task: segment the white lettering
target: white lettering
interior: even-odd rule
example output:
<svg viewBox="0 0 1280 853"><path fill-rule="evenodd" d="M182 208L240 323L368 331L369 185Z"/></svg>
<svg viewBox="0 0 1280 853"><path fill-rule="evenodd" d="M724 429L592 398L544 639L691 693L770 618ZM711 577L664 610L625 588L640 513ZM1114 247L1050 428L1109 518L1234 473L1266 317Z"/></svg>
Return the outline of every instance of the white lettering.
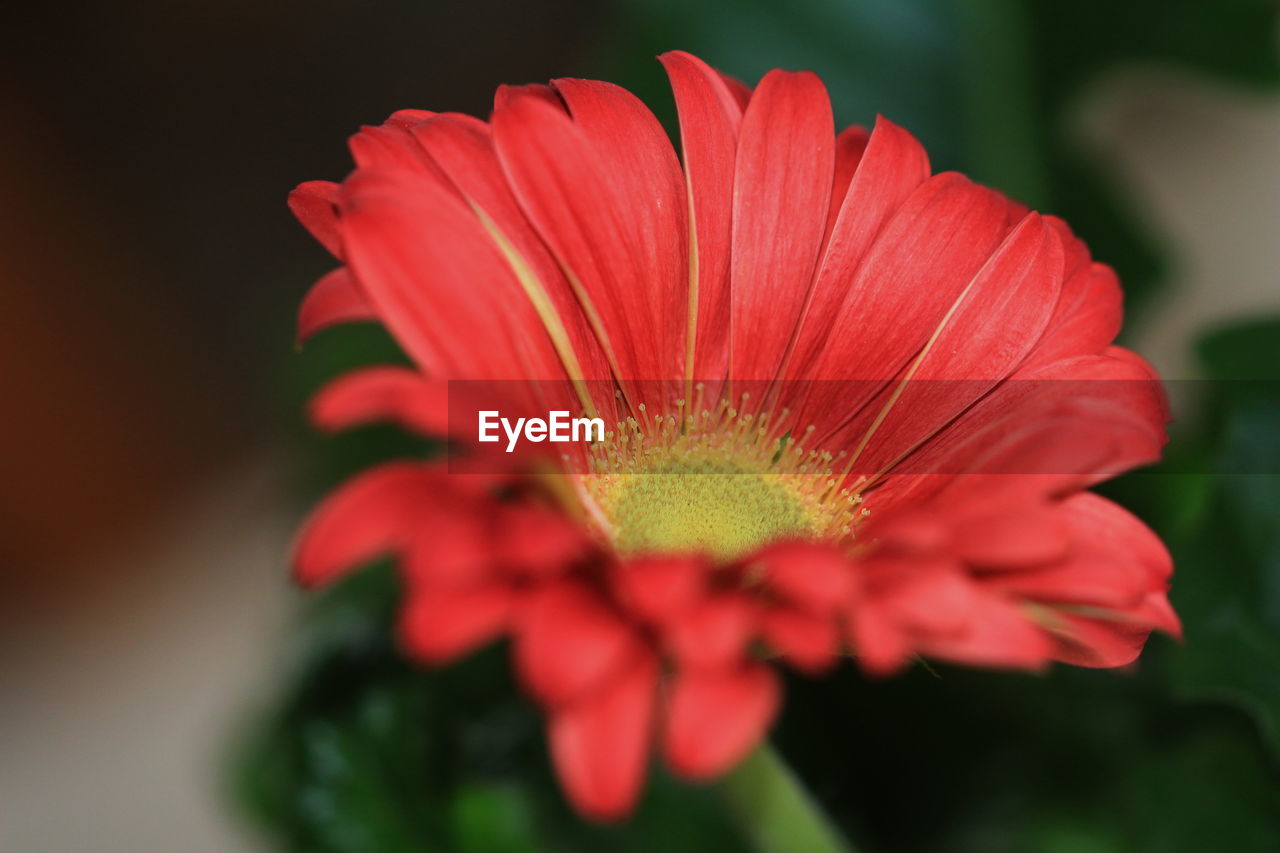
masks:
<svg viewBox="0 0 1280 853"><path fill-rule="evenodd" d="M568 419L569 412L565 410L556 410L549 413L549 425L550 429L548 437L551 442L564 442L569 440L567 429L570 425Z"/></svg>
<svg viewBox="0 0 1280 853"><path fill-rule="evenodd" d="M518 439L521 429L525 422L525 418L518 418L513 429L508 419L501 417L501 422L509 440L507 445L506 452L511 453Z"/></svg>
<svg viewBox="0 0 1280 853"><path fill-rule="evenodd" d="M478 441L483 442L495 442L499 441L499 437L495 434L490 434L490 430L496 429L499 424L492 419L497 417L499 413L495 410L484 410L478 412L479 419L478 428Z"/></svg>
<svg viewBox="0 0 1280 853"><path fill-rule="evenodd" d="M605 433L604 422L602 418L589 418L583 417L572 420L572 441L584 440L588 442L604 440ZM582 438L579 437L579 430L581 426L586 435ZM593 438L593 432L597 434Z"/></svg>
<svg viewBox="0 0 1280 853"><path fill-rule="evenodd" d="M483 410L478 412L478 441L489 443L500 441L498 430L499 425L507 440L505 452L512 453L522 436L525 440L537 443L548 441L555 443L586 441L603 441L605 437L605 426L602 418L570 418L568 410L557 410L549 412L549 419L535 418L518 418L513 420L503 417L495 410Z"/></svg>

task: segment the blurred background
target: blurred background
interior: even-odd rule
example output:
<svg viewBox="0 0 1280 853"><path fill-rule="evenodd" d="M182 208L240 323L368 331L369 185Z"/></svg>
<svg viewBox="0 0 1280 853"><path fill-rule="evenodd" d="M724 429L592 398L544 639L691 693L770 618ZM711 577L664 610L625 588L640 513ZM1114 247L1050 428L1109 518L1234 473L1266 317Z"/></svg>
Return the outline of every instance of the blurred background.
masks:
<svg viewBox="0 0 1280 853"><path fill-rule="evenodd" d="M290 588L284 563L292 532L311 500L358 466L414 445L381 429L325 440L306 431L300 407L316 385L348 365L395 355L374 329L334 329L295 353L291 317L305 289L332 264L286 213L284 196L297 182L346 174L345 137L403 106L486 114L496 85L582 75L616 80L647 99L670 128L674 110L655 54L681 47L750 82L771 67L810 68L824 76L840 124L870 123L880 111L919 135L938 168L956 168L1070 221L1127 286L1127 341L1173 379L1277 379L1280 372L1280 20L1275 0L973 0L526 0L522 2L77 0L7 9L0 34L0 542L0 849L7 851L459 850L744 849L711 793L659 777L630 826L598 831L573 822L550 785L535 718L506 680L500 649L446 674L418 674L397 659L385 635L393 582L378 568L314 602ZM1046 678L943 670L870 685L848 667L824 683L794 683L777 742L843 827L866 851L1280 851L1280 481L1274 476L1213 476L1213 470L1280 471L1280 406L1257 390L1219 381L1182 414L1168 469L1128 477L1110 490L1160 530L1177 555L1174 601L1188 623L1185 646L1157 638L1132 673L1056 672Z"/></svg>

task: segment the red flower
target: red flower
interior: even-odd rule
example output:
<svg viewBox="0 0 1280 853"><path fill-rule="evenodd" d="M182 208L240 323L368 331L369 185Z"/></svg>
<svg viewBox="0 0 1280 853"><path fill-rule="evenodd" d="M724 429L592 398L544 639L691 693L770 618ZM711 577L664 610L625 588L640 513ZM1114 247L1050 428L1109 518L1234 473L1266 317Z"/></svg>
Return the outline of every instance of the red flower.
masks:
<svg viewBox="0 0 1280 853"><path fill-rule="evenodd" d="M314 420L328 429L388 418L425 434L449 433L446 380L501 381L503 407L521 413L563 409L599 415L616 426L602 442L572 447L567 458L472 453L461 461L395 463L364 473L325 500L304 531L295 560L301 582L319 585L382 553L398 554L406 586L400 631L406 653L431 664L448 661L495 637L510 635L517 674L547 714L551 754L568 795L585 815L623 816L635 801L655 742L676 773L703 780L728 770L764 735L780 703L774 660L816 674L849 651L870 673L892 672L918 654L978 665L1038 668L1053 660L1108 667L1133 661L1152 629L1179 632L1165 595L1171 564L1158 539L1124 510L1082 489L1160 455L1166 416L1154 374L1136 355L1110 345L1120 324L1119 284L1060 220L1030 211L952 172L932 175L922 146L891 121L834 134L827 94L813 74L773 71L752 91L678 51L662 56L679 105L683 168L660 125L634 96L605 82L574 80L499 90L491 120L407 110L351 139L357 169L341 184L306 182L289 198L295 214L344 265L318 282L301 307L300 335L353 319L385 322L417 367L369 368L341 378L316 398Z"/></svg>

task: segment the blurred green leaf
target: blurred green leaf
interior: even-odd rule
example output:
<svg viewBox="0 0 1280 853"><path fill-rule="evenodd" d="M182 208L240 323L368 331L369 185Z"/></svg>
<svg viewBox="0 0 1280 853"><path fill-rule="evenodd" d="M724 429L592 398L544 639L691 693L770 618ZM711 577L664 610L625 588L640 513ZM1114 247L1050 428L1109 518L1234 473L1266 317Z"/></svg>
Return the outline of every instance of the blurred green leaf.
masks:
<svg viewBox="0 0 1280 853"><path fill-rule="evenodd" d="M1210 398L1205 401L1208 414L1205 466L1214 476L1202 513L1170 531L1170 544L1177 562L1173 599L1186 624L1186 644L1169 661L1176 685L1189 697L1222 699L1236 703L1254 715L1274 744L1280 729L1280 473L1280 383L1280 319L1221 330L1205 338L1199 350L1212 381Z"/></svg>
<svg viewBox="0 0 1280 853"><path fill-rule="evenodd" d="M503 647L490 648L446 669L431 671L402 659L393 641L398 585L390 565L357 572L310 603L299 637L296 673L284 695L241 750L234 781L240 806L283 849L323 853L438 851L465 853L595 853L600 850L645 853L656 850L746 852L746 845L712 790L685 785L662 772L654 772L638 811L622 826L598 826L584 822L565 803L547 763L540 716L513 684Z"/></svg>
<svg viewBox="0 0 1280 853"><path fill-rule="evenodd" d="M1280 849L1280 796L1273 768L1264 760L1255 743L1222 730L1197 731L1172 747L1154 751L1146 760L1131 767L1117 794L1126 814L1127 830L1133 840L1133 849L1146 853L1180 850L1193 851L1224 850L1233 853L1266 853Z"/></svg>

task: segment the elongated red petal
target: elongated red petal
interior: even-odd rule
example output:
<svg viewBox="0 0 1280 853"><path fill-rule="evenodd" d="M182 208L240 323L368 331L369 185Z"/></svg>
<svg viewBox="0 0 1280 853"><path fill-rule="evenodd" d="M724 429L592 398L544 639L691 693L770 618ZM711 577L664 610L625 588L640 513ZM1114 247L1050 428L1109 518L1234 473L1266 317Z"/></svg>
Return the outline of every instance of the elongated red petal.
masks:
<svg viewBox="0 0 1280 853"><path fill-rule="evenodd" d="M313 237L333 255L341 260L344 255L338 226L336 202L340 185L327 181L309 181L301 184L291 192L288 198L288 204L294 215Z"/></svg>
<svg viewBox="0 0 1280 853"><path fill-rule="evenodd" d="M765 76L754 92L743 119L735 168L731 266L730 371L734 379L773 380L788 351L807 305L822 240L834 171L834 126L827 92L815 74L774 71Z"/></svg>
<svg viewBox="0 0 1280 853"><path fill-rule="evenodd" d="M888 676L902 669L909 662L911 651L910 642L903 628L894 622L877 601L859 600L850 615L849 634L850 648L860 668L871 676Z"/></svg>
<svg viewBox="0 0 1280 853"><path fill-rule="evenodd" d="M596 820L609 821L623 817L632 809L644 780L654 724L657 684L657 663L652 657L641 657L609 684L572 705L553 711L548 725L552 759L565 793L581 813Z"/></svg>
<svg viewBox="0 0 1280 853"><path fill-rule="evenodd" d="M611 574L614 592L622 604L639 618L657 624L665 624L681 618L696 605L703 595L704 576L708 569L703 560L694 557L674 556L632 558L618 566Z"/></svg>
<svg viewBox="0 0 1280 853"><path fill-rule="evenodd" d="M418 589L408 596L400 617L399 632L401 644L409 655L430 664L447 663L494 639L507 627L515 602L514 593L506 586L494 584L469 589L452 587Z"/></svg>
<svg viewBox="0 0 1280 853"><path fill-rule="evenodd" d="M957 524L954 553L972 565L981 568L1023 570L1052 562L1065 556L1070 546L1070 532L1061 514L1049 506L1009 507L1000 512L966 519Z"/></svg>
<svg viewBox="0 0 1280 853"><path fill-rule="evenodd" d="M1172 620L1161 618L1140 618L1134 613L1117 614L1111 617L1094 618L1061 612L1054 612L1053 632L1058 643L1054 659L1070 664L1094 668L1109 668L1125 666L1136 660L1153 629L1163 630L1176 638L1180 636L1180 627L1163 593L1153 593L1145 617L1156 611L1173 616Z"/></svg>
<svg viewBox="0 0 1280 853"><path fill-rule="evenodd" d="M835 167L832 186L832 198L825 232L824 249L841 211L845 197L870 140L870 133L862 126L851 126L840 132L836 137L835 150Z"/></svg>
<svg viewBox="0 0 1280 853"><path fill-rule="evenodd" d="M491 542L495 559L510 573L524 578L547 579L563 575L571 571L591 553L594 545L589 535L578 522L554 510L535 503L529 505L507 504L499 506L494 514Z"/></svg>
<svg viewBox="0 0 1280 853"><path fill-rule="evenodd" d="M696 334L693 377L706 380L722 375L726 365L729 328L729 267L735 162L743 111L742 103L724 77L698 58L679 50L659 56L668 74L678 107L683 158L696 244L696 289L691 292Z"/></svg>
<svg viewBox="0 0 1280 853"><path fill-rule="evenodd" d="M409 131L409 122L393 121L379 126L367 126L349 139L349 147L358 168L373 171L404 171L439 180L442 176L438 167L416 142Z"/></svg>
<svg viewBox="0 0 1280 853"><path fill-rule="evenodd" d="M644 646L635 632L603 603L594 593L579 583L567 581L546 587L533 595L524 610L514 649L516 667L525 684L535 697L550 705L562 705L583 697L606 683L644 653Z"/></svg>
<svg viewBox="0 0 1280 853"><path fill-rule="evenodd" d="M445 435L449 428L448 393L447 382L429 379L414 369L392 366L379 366L352 371L329 383L312 400L310 412L312 422L321 429L336 431L383 421L395 421L409 429L427 435Z"/></svg>
<svg viewBox="0 0 1280 853"><path fill-rule="evenodd" d="M378 320L376 311L348 269L344 267L330 272L315 283L302 302L298 313L296 342L299 346L317 332L341 323Z"/></svg>
<svg viewBox="0 0 1280 853"><path fill-rule="evenodd" d="M545 298L555 322L561 324L580 373L588 379L606 379L610 377L604 353L572 288L552 255L522 211L510 188L494 147L491 130L487 124L470 116L450 113L437 115L414 126L410 132L468 202L481 210L501 238L509 243L509 264L521 266L516 272L530 276L529 287L534 289L534 298ZM611 400L596 400L597 405L605 407ZM549 329L549 333L556 334L558 329Z"/></svg>
<svg viewBox="0 0 1280 853"><path fill-rule="evenodd" d="M1005 491L1010 488L1041 496L1070 487L1078 489L1100 479L1156 459L1166 439L1164 394L1143 365L1106 354L1062 360L1026 373L1019 372L938 433L898 468L910 473L892 477L875 494L875 511L890 514L898 506L919 505L940 490L964 488L969 496L980 493L996 501L1007 501Z"/></svg>
<svg viewBox="0 0 1280 853"><path fill-rule="evenodd" d="M838 446L852 446L858 472L876 473L885 469L936 433L1016 369L1044 330L1061 286L1062 251L1058 236L1035 214L1029 214L943 313L920 355L899 381L889 388L837 439Z"/></svg>
<svg viewBox="0 0 1280 853"><path fill-rule="evenodd" d="M448 502L443 501L417 523L412 541L401 563L405 585L413 595L419 589L434 591L475 587L494 581L498 573L487 516L499 506L495 501L492 506L478 506L473 502L463 503L461 495L450 495Z"/></svg>
<svg viewBox="0 0 1280 853"><path fill-rule="evenodd" d="M492 121L494 138L500 160L522 208L572 279L621 380L678 378L683 375L687 298L687 202L678 162L662 127L639 101L619 87L593 81L560 80L554 85L573 115L548 103L543 97L517 93L498 99Z"/></svg>
<svg viewBox="0 0 1280 853"><path fill-rule="evenodd" d="M855 589L852 565L838 549L825 544L802 542L787 542L767 547L750 561L762 567L766 584L779 595L804 608L821 613L834 611L846 606Z"/></svg>
<svg viewBox="0 0 1280 853"><path fill-rule="evenodd" d="M667 762L676 773L694 780L710 779L730 769L761 741L776 715L780 701L780 686L776 675L768 666L750 661L731 668L706 670L688 669L679 671L672 685L665 727L664 752Z"/></svg>
<svg viewBox="0 0 1280 853"><path fill-rule="evenodd" d="M1032 621L1027 612L1017 603L996 595L979 595L973 597L966 612L968 624L963 630L922 638L918 645L921 652L928 656L974 666L1040 669L1053 659L1056 645L1052 637Z"/></svg>
<svg viewBox="0 0 1280 853"><path fill-rule="evenodd" d="M1091 492L1080 492L1063 503L1066 519L1074 530L1077 540L1096 553L1106 553L1131 559L1143 567L1153 580L1167 580L1172 572L1172 558L1162 541L1140 520L1129 511L1112 501Z"/></svg>
<svg viewBox="0 0 1280 853"><path fill-rule="evenodd" d="M890 563L885 572L891 576L886 588L877 595L870 596L893 621L913 632L940 635L960 634L968 624L982 590L970 579L962 564L943 556L924 561L902 561L897 565Z"/></svg>
<svg viewBox="0 0 1280 853"><path fill-rule="evenodd" d="M1056 513L1073 538L1070 550L1063 560L1052 565L988 577L986 581L1007 593L1046 603L1099 609L1116 614L1119 619L1177 633L1177 624L1164 618L1161 611L1154 611L1155 622L1144 621L1136 615L1145 611L1152 595L1163 597L1172 566L1170 555L1153 532L1121 507L1092 493L1082 492L1067 499L1056 507Z"/></svg>
<svg viewBox="0 0 1280 853"><path fill-rule="evenodd" d="M819 674L831 668L836 662L839 649L840 634L837 622L830 616L818 616L791 608L775 608L766 612L762 619L762 629L765 640L774 650L783 655L787 662L798 669L810 674Z"/></svg>
<svg viewBox="0 0 1280 853"><path fill-rule="evenodd" d="M1064 286L1064 291L1069 287L1076 292L1071 305L1066 308L1060 303L1043 337L1019 371L1030 371L1063 359L1103 352L1119 332L1122 315L1122 295L1117 278L1109 266L1094 263L1078 272Z"/></svg>
<svg viewBox="0 0 1280 853"><path fill-rule="evenodd" d="M880 116L870 137L860 128L850 128L837 141L837 167L825 246L816 277L812 299L802 327L788 376L800 379L811 369L849 295L850 286L860 265L880 231L913 192L930 176L930 164L923 148L910 133ZM886 296L875 289L879 283L871 283L872 290L865 297ZM847 310L874 310L875 306L863 304ZM846 173L851 164L856 170ZM878 316L870 312L863 317Z"/></svg>
<svg viewBox="0 0 1280 853"><path fill-rule="evenodd" d="M438 492L438 472L419 463L391 463L366 471L350 480L327 497L312 513L301 533L293 555L294 575L303 585L312 586L328 583L361 564L407 545L418 521L429 510L431 498Z"/></svg>
<svg viewBox="0 0 1280 853"><path fill-rule="evenodd" d="M701 667L721 667L740 658L756 626L757 610L755 603L745 596L736 594L719 594L684 612L682 616L667 626L666 633L670 652L684 665Z"/></svg>
<svg viewBox="0 0 1280 853"><path fill-rule="evenodd" d="M352 268L394 335L426 372L449 379L564 379L565 373L546 330L488 232L462 198L436 180L406 172L357 172L344 184L343 227ZM530 383L505 383L520 414L547 410Z"/></svg>
<svg viewBox="0 0 1280 853"><path fill-rule="evenodd" d="M406 108L395 111L387 119L385 123L407 129L411 128L435 115L432 111Z"/></svg>
<svg viewBox="0 0 1280 853"><path fill-rule="evenodd" d="M811 424L819 427L813 439L822 447L842 422L860 410L881 387L899 374L924 346L948 310L997 247L1005 232L1006 204L1000 197L956 174L939 174L919 186L883 226L845 287L845 296L807 378L819 381L792 384L807 392L806 400L794 404L801 429ZM894 318L893 322L868 322L871 317Z"/></svg>

